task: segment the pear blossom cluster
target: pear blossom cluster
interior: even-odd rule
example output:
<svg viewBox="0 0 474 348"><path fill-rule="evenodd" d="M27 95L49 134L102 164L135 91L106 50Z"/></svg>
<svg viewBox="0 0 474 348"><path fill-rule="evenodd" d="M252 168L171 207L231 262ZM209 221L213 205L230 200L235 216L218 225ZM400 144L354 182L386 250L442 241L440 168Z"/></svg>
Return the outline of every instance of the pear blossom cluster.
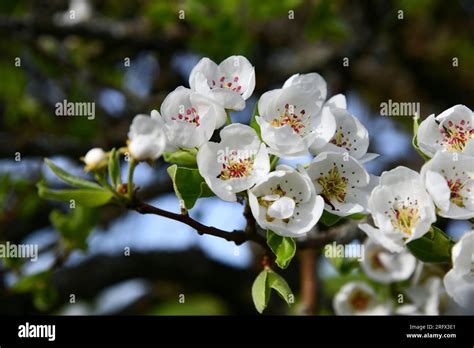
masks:
<svg viewBox="0 0 474 348"><path fill-rule="evenodd" d="M472 150L474 143L474 131L471 126L474 121L473 111L463 105L456 105L436 116L432 115L422 121L416 134L419 148L428 159L419 172L401 166L383 173L377 186L371 191L368 206L374 225L366 223L358 225L367 235L371 241L367 248L374 243L385 249L389 253L401 259L407 255L407 244L432 232L432 224L440 217L458 220L466 220L474 218L474 158ZM433 304L426 303L426 297L431 298L438 306L443 300L440 294L449 295L449 301L471 313L474 313L474 250L472 246L474 232L466 232L451 250L453 268L442 278L426 280L424 286L419 285L406 289L414 304L400 306L395 312L399 314L430 314L437 313ZM388 257L379 258L376 264L370 262L372 252L367 251L368 259L362 266L368 278L381 283L385 282L391 277L382 277L373 271L383 265L381 261ZM404 265L395 268L401 273L405 269L409 278L408 270L412 269L407 258ZM392 260L389 264L393 266L396 262Z"/></svg>
<svg viewBox="0 0 474 348"><path fill-rule="evenodd" d="M197 170L214 195L227 202L246 200L258 226L285 238L304 238L318 223L324 214L338 218L367 217L358 227L368 236L364 244L366 255L360 266L368 281L358 281L346 283L332 300L335 314L435 314L446 296L456 305L474 311L474 231L465 234L452 249L452 269L443 277L425 277L405 290L410 303L396 306L393 301L379 298L377 291L370 282L387 285L414 278L422 265L409 250L408 245L430 233L438 217L467 220L474 218L474 114L465 105L456 105L438 115L430 115L419 125L416 135L417 146L427 159L420 172L401 166L385 172L379 177L369 173L363 165L379 156L369 152L369 133L357 117L348 111L345 95L338 94L328 98L327 83L319 73L294 74L278 88L263 93L258 100L251 125L232 123L231 112L245 109L247 100L252 96L256 83L255 69L246 57L232 56L218 64L207 58L201 59L191 72L188 87L180 86L166 96L159 111L154 109L150 115L138 115L133 119L128 134L127 150L133 161L154 161L167 152L194 150ZM107 155L102 149L94 148L84 157L87 172L102 167L107 163ZM296 159L312 155L312 160L305 165L292 166L277 164L280 159Z"/></svg>

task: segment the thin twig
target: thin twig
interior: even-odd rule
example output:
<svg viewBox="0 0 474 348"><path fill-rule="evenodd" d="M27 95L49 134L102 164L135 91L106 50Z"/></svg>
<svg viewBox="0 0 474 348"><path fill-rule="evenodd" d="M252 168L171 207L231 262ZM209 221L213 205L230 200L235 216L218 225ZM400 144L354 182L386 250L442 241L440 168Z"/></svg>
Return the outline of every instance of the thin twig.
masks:
<svg viewBox="0 0 474 348"><path fill-rule="evenodd" d="M153 206L146 203L135 203L131 208L142 214L152 214L165 217L174 220L181 222L195 229L198 234L202 235L206 234L225 239L225 240L233 242L237 245L240 245L248 241L252 241L260 245L265 248L267 248L265 238L258 234L248 234L244 231L240 230L235 230L231 232L223 230L210 226L206 226L195 220L188 215L179 214L167 211Z"/></svg>

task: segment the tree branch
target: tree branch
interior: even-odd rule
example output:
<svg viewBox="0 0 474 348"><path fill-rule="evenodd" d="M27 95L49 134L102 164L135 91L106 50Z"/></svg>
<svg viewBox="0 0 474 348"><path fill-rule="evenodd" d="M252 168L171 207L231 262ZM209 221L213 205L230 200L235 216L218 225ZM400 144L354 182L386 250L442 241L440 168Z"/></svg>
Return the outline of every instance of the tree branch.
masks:
<svg viewBox="0 0 474 348"><path fill-rule="evenodd" d="M165 217L185 224L193 228L201 235L210 235L224 239L233 242L237 245L240 245L248 241L252 241L260 245L266 249L267 247L265 238L258 234L249 234L244 231L239 230L235 230L231 232L222 230L211 226L206 226L195 220L186 214L179 214L167 211L153 206L146 203L139 203L132 206L132 209L142 214L152 214Z"/></svg>
<svg viewBox="0 0 474 348"><path fill-rule="evenodd" d="M315 249L311 249L307 248L302 250L299 252L300 266L300 275L301 297L302 306L301 313L307 315L314 315L315 313L317 298L317 283L316 285L317 276L316 271L317 273L316 260L317 252Z"/></svg>

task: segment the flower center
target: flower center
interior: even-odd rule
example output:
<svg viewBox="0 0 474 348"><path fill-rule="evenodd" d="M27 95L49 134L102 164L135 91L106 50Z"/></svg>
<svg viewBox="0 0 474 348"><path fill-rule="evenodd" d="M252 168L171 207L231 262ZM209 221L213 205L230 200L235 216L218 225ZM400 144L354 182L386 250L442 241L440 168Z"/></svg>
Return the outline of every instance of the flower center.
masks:
<svg viewBox="0 0 474 348"><path fill-rule="evenodd" d="M180 112L177 117L173 117L170 119L175 120L181 120L191 124L193 124L197 127L199 127L200 123L200 117L195 108L193 107L186 109L183 114Z"/></svg>
<svg viewBox="0 0 474 348"><path fill-rule="evenodd" d="M273 119L271 123L272 127L280 127L285 125L289 125L295 132L299 134L303 130L305 126L302 120L305 114L305 110L303 109L297 114L295 113L296 107L293 105L286 104L283 112L278 117ZM276 111L281 112L280 107Z"/></svg>
<svg viewBox="0 0 474 348"><path fill-rule="evenodd" d="M402 205L396 208L392 208L392 217L391 222L393 226L397 229L410 236L412 235L413 229L416 226L420 219L420 215L419 210L417 207Z"/></svg>
<svg viewBox="0 0 474 348"><path fill-rule="evenodd" d="M372 255L370 255L371 264L374 269L379 270L385 271L387 270L385 266L382 262L380 258L380 252L373 252Z"/></svg>
<svg viewBox="0 0 474 348"><path fill-rule="evenodd" d="M317 179L317 182L321 185L323 190L322 195L328 200L334 199L341 203L344 202L347 190L347 185L348 179L340 174L337 166L334 166L328 173L326 176L322 176Z"/></svg>
<svg viewBox="0 0 474 348"><path fill-rule="evenodd" d="M461 181L458 177L456 180L450 179L447 180L447 183L451 192L450 195L450 201L456 205L462 208L464 207L463 197L460 192L464 187L466 183L461 183Z"/></svg>
<svg viewBox="0 0 474 348"><path fill-rule="evenodd" d="M222 169L220 173L217 177L223 180L228 180L234 178L238 178L247 177L251 175L253 169L254 161L253 157L242 158L238 158L230 157L225 156L224 159L226 162L222 164Z"/></svg>
<svg viewBox="0 0 474 348"><path fill-rule="evenodd" d="M360 290L356 290L352 295L349 300L350 305L356 310L359 311L365 310L368 306L370 299L369 295L364 292Z"/></svg>
<svg viewBox="0 0 474 348"><path fill-rule="evenodd" d="M271 191L272 195L268 195L264 196L258 198L258 202L260 206L264 207L267 209L279 198L285 196L286 196L286 191L283 190L280 185L277 185L277 187ZM266 214L266 219L269 223L275 220L276 219L268 214ZM290 219L282 219L283 222L288 223ZM274 197L270 197L273 199L268 199L266 198L273 195Z"/></svg>
<svg viewBox="0 0 474 348"><path fill-rule="evenodd" d="M220 76L220 77L216 83L216 80L212 80L211 83L210 87L211 89L218 88L224 88L229 89L235 92L242 93L242 86L238 83L239 79L239 77L238 76L234 76L230 78L228 78L225 76Z"/></svg>
<svg viewBox="0 0 474 348"><path fill-rule="evenodd" d="M349 137L343 132L342 127L339 127L336 132L332 139L330 141L332 144L345 149L350 152L352 145L350 141ZM350 132L347 133L350 134Z"/></svg>
<svg viewBox="0 0 474 348"><path fill-rule="evenodd" d="M448 121L448 127L444 126L440 131L444 137L443 142L446 149L450 152L462 152L464 149L467 142L472 138L474 138L474 129L470 126L469 121L461 120L459 124L455 124L451 121Z"/></svg>

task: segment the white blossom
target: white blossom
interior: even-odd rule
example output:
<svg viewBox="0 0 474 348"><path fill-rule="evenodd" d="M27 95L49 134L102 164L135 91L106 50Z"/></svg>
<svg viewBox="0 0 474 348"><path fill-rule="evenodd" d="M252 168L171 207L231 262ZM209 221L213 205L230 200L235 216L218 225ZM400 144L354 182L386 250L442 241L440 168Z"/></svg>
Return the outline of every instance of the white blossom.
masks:
<svg viewBox="0 0 474 348"><path fill-rule="evenodd" d="M187 88L181 86L177 88L166 97L161 106L161 116L156 110L152 111L152 116L161 121L167 138L168 151L173 151L179 148L190 148L199 147L210 139L216 127L216 120L225 121L226 117L224 108L202 95Z"/></svg>
<svg viewBox="0 0 474 348"><path fill-rule="evenodd" d="M449 296L451 296L456 303L470 312L474 314L474 230L463 235L463 237L456 243L452 249L452 258L453 268L444 276L444 285Z"/></svg>
<svg viewBox="0 0 474 348"><path fill-rule="evenodd" d="M333 307L336 315L389 315L392 309L392 305L390 301L381 302L377 300L377 295L374 289L366 283L361 281L356 281L347 283L340 289L333 299Z"/></svg>
<svg viewBox="0 0 474 348"><path fill-rule="evenodd" d="M416 259L411 253L405 250L399 253L392 252L386 249L381 245L369 238L367 238L364 244L365 250L365 256L362 263L362 267L366 275L371 279L381 283L387 284L408 279L414 272L417 264Z"/></svg>
<svg viewBox="0 0 474 348"><path fill-rule="evenodd" d="M328 142L334 134L336 125L334 118L329 112L320 112L326 96L326 83L319 74L313 73L304 75L295 75L286 81L283 88L270 91L263 94L258 103L258 113L256 120L260 127L262 138L269 147L269 152L280 157L293 158L309 154L308 149L315 142L322 145Z"/></svg>
<svg viewBox="0 0 474 348"><path fill-rule="evenodd" d="M321 145L317 142L313 143L310 148L310 153L317 154L323 152L346 152L359 161L359 162L364 163L378 157L379 154L367 153L369 145L369 135L367 130L357 118L346 110L346 100L344 95L338 94L329 99L323 106L323 113L329 113L334 117L336 124L336 128L335 133L329 141Z"/></svg>
<svg viewBox="0 0 474 348"><path fill-rule="evenodd" d="M279 235L286 237L297 237L306 234L310 229L314 227L323 212L324 202L322 198L316 195L314 188L303 169L301 173L291 167L284 165L280 165L275 170L261 179L252 189L248 190L249 203L251 208L252 213L260 227L264 229L269 229Z"/></svg>
<svg viewBox="0 0 474 348"><path fill-rule="evenodd" d="M155 160L160 157L166 146L166 137L162 126L162 121L157 112L152 112L151 117L147 115L138 115L134 117L128 135L129 141L128 148L131 155L134 159L140 161L151 160Z"/></svg>
<svg viewBox="0 0 474 348"><path fill-rule="evenodd" d="M92 148L92 149L88 151L86 155L84 156L83 160L86 165L85 167L85 171L89 171L93 170L98 169L105 166L107 163L107 155L102 148Z"/></svg>
<svg viewBox="0 0 474 348"><path fill-rule="evenodd" d="M430 160L422 167L421 174L426 188L438 209L438 215L448 218L455 219L468 219L474 217L474 158L456 153L455 154L446 152L438 151L431 160Z"/></svg>
<svg viewBox="0 0 474 348"><path fill-rule="evenodd" d="M404 291L411 302L410 304L403 304L397 308L396 313L400 315L440 315L440 304L443 293L442 280L437 277L429 277L423 284L410 286Z"/></svg>
<svg viewBox="0 0 474 348"><path fill-rule="evenodd" d="M316 189L316 193L322 196L325 202L325 210L333 214L341 216L347 216L358 213L367 213L368 199L372 189L378 181L378 177L370 176L362 165L355 159L347 154L336 152L324 152L315 157L307 169L307 172Z"/></svg>
<svg viewBox="0 0 474 348"><path fill-rule="evenodd" d="M463 105L455 105L437 116L431 115L422 122L418 128L417 137L419 147L425 154L431 157L439 150L451 152L458 152L473 156L474 154L474 116L472 111L467 107Z"/></svg>
<svg viewBox="0 0 474 348"><path fill-rule="evenodd" d="M374 188L370 196L368 204L376 228L368 224L362 224L358 226L371 238L392 252L401 252L404 248L405 244L421 237L429 231L432 223L436 220L434 204L425 189L420 175L416 172L406 167L399 166L399 167L383 173L380 179L380 184Z"/></svg>
<svg viewBox="0 0 474 348"><path fill-rule="evenodd" d="M255 69L245 57L241 56L232 56L227 58L218 65L208 58L202 58L199 62L193 69L190 75L189 81L191 89L203 94L212 99L227 109L234 110L242 110L245 106L245 102L252 94L255 87ZM223 125L217 119L218 127Z"/></svg>
<svg viewBox="0 0 474 348"><path fill-rule="evenodd" d="M226 201L236 201L236 193L246 190L250 188L270 171L270 165L269 158L266 146L260 140L255 130L248 126L240 124L231 124L220 131L221 143L209 142L203 145L199 150L197 156L197 162L200 174L205 180L211 190L222 199Z"/></svg>

